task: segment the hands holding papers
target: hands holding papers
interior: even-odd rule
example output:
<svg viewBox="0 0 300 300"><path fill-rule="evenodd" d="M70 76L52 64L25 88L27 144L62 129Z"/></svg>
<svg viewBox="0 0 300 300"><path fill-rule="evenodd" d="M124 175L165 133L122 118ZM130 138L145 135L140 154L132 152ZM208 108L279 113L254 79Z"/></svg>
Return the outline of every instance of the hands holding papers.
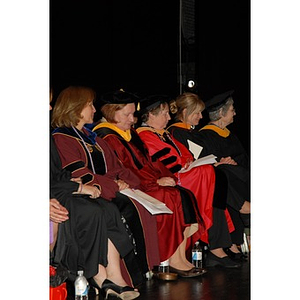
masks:
<svg viewBox="0 0 300 300"><path fill-rule="evenodd" d="M137 189L135 190L126 188L119 192L127 196L136 200L137 201L147 209L152 215L166 213L171 214L173 213L164 203L149 195Z"/></svg>
<svg viewBox="0 0 300 300"><path fill-rule="evenodd" d="M194 161L190 164L188 168L179 170L179 173L183 173L188 171L195 167L207 164L215 164L217 162L216 159L217 157L212 154L209 155L201 158L200 158Z"/></svg>

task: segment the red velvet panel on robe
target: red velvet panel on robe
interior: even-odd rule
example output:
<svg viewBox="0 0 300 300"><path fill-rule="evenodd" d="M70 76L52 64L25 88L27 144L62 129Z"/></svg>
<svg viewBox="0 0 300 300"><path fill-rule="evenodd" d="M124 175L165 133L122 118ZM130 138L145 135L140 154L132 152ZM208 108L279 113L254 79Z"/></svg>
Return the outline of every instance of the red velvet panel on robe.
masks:
<svg viewBox="0 0 300 300"><path fill-rule="evenodd" d="M183 240L183 232L188 225L184 223L184 217L180 194L179 190L173 187L158 186L157 179L166 176L174 176L159 162L152 164L149 157L149 162L146 158L131 142L127 142L132 151L141 163L143 167L139 170L135 164L131 154L124 145L120 142L121 137L114 134L109 134L102 138L111 146L111 147L123 164L138 176L141 181L140 186L141 190L163 202L173 211L173 215L166 214L156 215L158 235L159 249L161 261L165 260L172 256ZM198 232L193 235L193 239L201 238Z"/></svg>
<svg viewBox="0 0 300 300"><path fill-rule="evenodd" d="M185 173L173 173L178 179L178 183L184 187L191 190L197 198L198 205L200 212L205 224L206 230L201 233L201 240L208 243L208 229L213 225L213 199L215 183L215 175L213 166L209 165L205 165L196 167ZM167 159L173 158L173 161L165 165L169 169L177 165L184 166L188 160L193 160L193 157L186 147L177 141L173 140L177 147L180 153L172 146L161 139L158 134L150 130L138 130L139 136L146 145L151 157L164 148L169 148L171 152L159 158L162 161L172 161ZM225 213L229 230L231 233L234 229L234 225L226 208Z"/></svg>

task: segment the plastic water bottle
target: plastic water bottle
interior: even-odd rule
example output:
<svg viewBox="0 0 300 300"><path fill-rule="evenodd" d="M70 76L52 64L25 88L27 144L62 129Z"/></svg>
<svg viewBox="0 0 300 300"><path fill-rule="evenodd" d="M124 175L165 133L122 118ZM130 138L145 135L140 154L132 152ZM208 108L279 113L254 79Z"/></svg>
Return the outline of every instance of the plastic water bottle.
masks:
<svg viewBox="0 0 300 300"><path fill-rule="evenodd" d="M202 250L199 241L197 241L194 245L192 249L192 261L193 265L197 268L202 268Z"/></svg>
<svg viewBox="0 0 300 300"><path fill-rule="evenodd" d="M165 260L167 261L160 262L159 268L159 272L162 273L169 273L169 260Z"/></svg>
<svg viewBox="0 0 300 300"><path fill-rule="evenodd" d="M83 274L83 271L81 270L79 271L78 272L78 276L75 281L74 285L75 287L75 300L87 300L88 298L88 293L89 285L87 280Z"/></svg>

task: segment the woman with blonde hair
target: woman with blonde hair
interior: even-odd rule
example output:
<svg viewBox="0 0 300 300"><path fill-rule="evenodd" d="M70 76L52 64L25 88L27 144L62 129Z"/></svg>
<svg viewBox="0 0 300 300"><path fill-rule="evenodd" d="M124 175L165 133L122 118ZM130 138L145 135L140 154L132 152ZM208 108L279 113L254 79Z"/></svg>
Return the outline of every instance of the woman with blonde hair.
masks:
<svg viewBox="0 0 300 300"><path fill-rule="evenodd" d="M248 226L249 222L250 205L249 200L250 196L249 191L248 156L238 140L232 133L228 134L227 126L232 123L235 112L233 108L232 90L212 98L209 102L205 103L200 99L198 95L191 93L183 93L170 103L170 110L175 116L176 122L169 126L168 130L174 139L185 145L189 149L188 139L197 144L202 148L199 158L211 154L217 156L217 162L215 165L215 171L226 175L228 184L227 195L227 207L231 217L235 226L235 231L231 233L233 244L230 248L226 250L231 257L244 260L245 256L241 254L236 245L243 244L243 235L245 226ZM209 113L210 123L199 131L195 129L202 117L202 112L206 106ZM220 128L223 123L225 128Z"/></svg>
<svg viewBox="0 0 300 300"><path fill-rule="evenodd" d="M203 165L187 169L194 159L192 155L186 147L178 141L174 140L166 129L168 123L170 119L168 102L171 100L167 97L162 95L154 95L146 98L141 103L141 116L142 126L136 129L140 137L147 147L150 156L159 159L178 179L180 185L192 191L196 197L198 206L206 226L205 234L201 234L201 240L209 245L209 250L206 262L206 267L211 267L219 265L228 268L235 268L240 267L240 264L230 259L222 248L229 248L232 244L230 233L235 230L229 214L226 208L226 192L225 185L219 184L220 190L215 190L216 178L214 169L212 165ZM197 113L201 116L201 110ZM226 179L224 175L222 179Z"/></svg>

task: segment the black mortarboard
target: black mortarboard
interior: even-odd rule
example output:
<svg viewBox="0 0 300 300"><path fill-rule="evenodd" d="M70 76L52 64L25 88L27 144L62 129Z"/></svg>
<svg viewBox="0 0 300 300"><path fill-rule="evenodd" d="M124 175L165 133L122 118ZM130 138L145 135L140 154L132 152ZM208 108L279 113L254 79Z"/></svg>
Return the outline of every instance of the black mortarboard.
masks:
<svg viewBox="0 0 300 300"><path fill-rule="evenodd" d="M152 96L148 96L140 100L140 109L139 113L142 114L143 114L159 106L160 104L165 103L170 103L168 102L172 99L169 96L165 95L150 95Z"/></svg>
<svg viewBox="0 0 300 300"><path fill-rule="evenodd" d="M137 103L140 99L138 96L132 93L126 92L122 89L120 89L113 92L109 92L102 95L101 98L102 101L108 104L122 104Z"/></svg>
<svg viewBox="0 0 300 300"><path fill-rule="evenodd" d="M220 94L219 94L215 96L206 102L205 103L205 107L208 112L216 111L217 110L221 108L226 102L229 97L233 94L234 90L231 90L224 93Z"/></svg>

